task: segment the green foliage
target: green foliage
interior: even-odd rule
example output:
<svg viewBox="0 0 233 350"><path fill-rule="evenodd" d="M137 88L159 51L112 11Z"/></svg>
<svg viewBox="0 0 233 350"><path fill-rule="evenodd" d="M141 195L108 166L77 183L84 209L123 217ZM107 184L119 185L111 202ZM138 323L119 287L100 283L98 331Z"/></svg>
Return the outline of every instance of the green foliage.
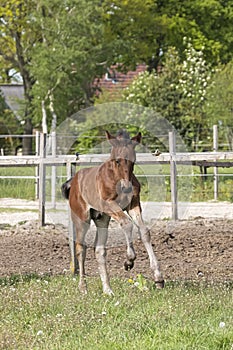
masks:
<svg viewBox="0 0 233 350"><path fill-rule="evenodd" d="M13 276L8 279L2 279L1 288L0 307L1 311L0 340L1 349L70 349L99 349L103 350L114 349L148 349L168 350L187 349L226 350L231 349L233 336L232 301L232 286L225 284L206 285L202 283L168 283L163 291L153 290L151 281L146 281L147 288L139 288L133 284L119 279L112 279L115 296L111 297L103 296L99 279L89 278L89 294L85 296L80 295L77 285L78 280L69 276L41 277L33 275L19 278Z"/></svg>
<svg viewBox="0 0 233 350"><path fill-rule="evenodd" d="M161 63L160 51L166 52L170 46L175 46L181 58L183 56L183 52L186 46L183 41L184 36L190 37L196 50L200 50L204 45L204 55L210 65L215 65L219 62L227 62L232 59L233 45L232 34L233 18L232 1L210 0L200 0L184 1L180 0L152 1L145 1L141 0L133 1L116 1L104 0L106 26L108 35L114 40L118 39L117 43L120 43L120 54L117 45L115 50L117 62L122 62L127 66L143 61L150 64L151 67L156 68Z"/></svg>
<svg viewBox="0 0 233 350"><path fill-rule="evenodd" d="M181 102L183 118L181 119L186 122L184 126L186 130L185 136L196 145L201 141L208 139L207 126L207 120L204 109L206 99L207 89L212 85L212 72L211 68L204 59L203 48L198 51L194 49L193 45L189 41L184 52L185 59L182 63L181 76L180 74L179 84L182 94Z"/></svg>
<svg viewBox="0 0 233 350"><path fill-rule="evenodd" d="M25 91L25 98L28 106L30 103L29 93L33 82L29 70L29 66L31 59L31 49L37 40L40 40L40 36L33 26L31 14L32 10L37 6L35 0L24 2L17 0L2 0L0 7L0 65L1 79L5 84L5 82L9 83L17 79L17 74L20 74L22 79L23 79Z"/></svg>
<svg viewBox="0 0 233 350"><path fill-rule="evenodd" d="M164 42L168 45L164 47L165 51L167 46L175 46L182 58L183 51L186 46L183 41L184 36L190 37L196 50L200 50L204 45L204 55L210 65L215 65L219 62L227 62L232 59L233 45L232 35L233 15L232 1L210 0L194 0L190 1L174 0L158 1L157 15L165 16L167 24L168 24Z"/></svg>
<svg viewBox="0 0 233 350"><path fill-rule="evenodd" d="M31 31L29 18L28 16L35 3L34 1L26 2L15 0L2 0L0 7L0 80L5 83L5 82L9 83L15 80L15 73L19 73L26 79L27 72L26 71L26 65L30 59L30 50L28 50L29 46L32 45L35 38L35 32Z"/></svg>
<svg viewBox="0 0 233 350"><path fill-rule="evenodd" d="M189 41L188 48L184 51L185 60L181 63L178 53L174 48L170 48L165 56L163 66L159 72L152 71L152 73L146 72L139 75L125 92L125 99L129 102L142 105L153 109L170 122L185 140L188 146L191 146L200 140L206 138L206 120L204 112L204 105L206 97L206 90L211 81L211 71L203 57L203 52L195 50Z"/></svg>
<svg viewBox="0 0 233 350"><path fill-rule="evenodd" d="M34 126L40 127L42 118L41 106L44 101L50 128L54 117L54 123L58 125L70 115L93 104L95 100L94 80L106 73L106 68L117 62L121 64L124 71L142 62L148 63L150 73L153 68L164 66L161 73L145 74L139 77L138 87L134 84L134 91L128 95L128 101L151 108L171 122L185 140L190 149L195 149L195 145L208 138L206 128L216 120L227 125L228 131L227 136L221 135L222 140L225 136L232 149L233 131L231 127L232 112L231 85L231 68L226 68L226 72L217 74L215 88L210 92L208 104L204 106L210 74L210 67L220 62L225 63L232 61L233 43L232 34L233 18L232 1L212 0L195 0L190 2L178 0L157 1L149 0L124 1L72 0L47 0L23 2L18 0L2 0L0 7L0 81L13 82L19 72L23 79L26 100L24 118L33 118ZM87 133L79 145L84 151L93 146L93 142L87 139ZM142 126L151 122L142 115ZM106 96L99 99L99 103L105 102ZM184 37L190 38L191 47L189 41L183 42ZM100 131L94 130L95 134L100 137ZM26 129L26 122L24 132L30 132L31 128ZM12 116L7 115L8 120L12 120ZM129 130L133 130L129 122ZM207 123L207 112L209 125Z"/></svg>
<svg viewBox="0 0 233 350"><path fill-rule="evenodd" d="M103 18L105 26L105 32L107 36L114 44L114 61L123 64L123 69L127 69L129 67L134 67L139 62L148 62L153 56L157 56L160 49L160 44L159 39L163 34L166 27L165 19L161 16L157 16L157 4L152 0L145 1L137 0L132 1L128 0L123 1L119 0L113 2L110 0L104 0L103 5L104 11Z"/></svg>
<svg viewBox="0 0 233 350"><path fill-rule="evenodd" d="M233 117L233 60L227 64L221 66L217 69L213 78L213 85L209 88L207 96L207 100L205 106L206 113L208 118L209 125L216 124L220 126L219 143L221 142L228 143L231 150L233 149L233 129L232 125ZM223 130L223 132L220 131Z"/></svg>
<svg viewBox="0 0 233 350"><path fill-rule="evenodd" d="M184 36L190 38L194 48L198 53L204 46L203 55L207 63L213 66L219 62L226 63L232 59L233 45L232 33L233 19L232 1L212 0L200 0L186 1L176 0L158 1L148 0L125 1L71 0L67 1L59 0L24 1L16 0L2 0L0 7L0 80L6 82L12 82L19 72L22 77L25 89L26 104L25 117L34 115L34 125L40 126L42 117L41 106L44 100L50 126L53 113L57 114L58 124L66 118L81 109L93 104L94 80L105 73L107 68L116 63L122 63L122 69L126 70L142 62L148 63L150 69L160 66L164 55L171 47L175 47L179 57L183 60L187 46L183 41ZM164 102L165 112L175 122L179 117L182 109L177 101L180 92L169 86L165 87L171 96ZM163 89L169 79L162 74L158 84L159 89ZM163 106L162 100L158 95L161 110Z"/></svg>
<svg viewBox="0 0 233 350"><path fill-rule="evenodd" d="M33 57L32 64L30 69L37 83L33 87L32 94L38 97L33 100L35 115L38 123L41 119L41 103L44 99L48 113L50 113L49 107L52 100L59 123L78 110L90 105L93 92L91 84L96 77L102 72L103 68L100 64L105 58L103 51L104 46L103 31L103 26L101 22L101 17L102 11L99 5L98 1L78 1L74 0L67 3L63 1L58 1L51 3L45 0L41 2L34 13L35 19L35 25L42 34L42 40L37 42L32 51ZM46 28L50 28L49 32Z"/></svg>
<svg viewBox="0 0 233 350"><path fill-rule="evenodd" d="M138 104L152 109L170 122L178 129L180 129L180 124L181 110L179 104L181 96L181 91L177 89L180 73L180 67L179 58L177 52L174 48L170 48L165 57L163 70L158 73L154 71L151 74L148 72L141 73L124 92L124 96L127 102Z"/></svg>

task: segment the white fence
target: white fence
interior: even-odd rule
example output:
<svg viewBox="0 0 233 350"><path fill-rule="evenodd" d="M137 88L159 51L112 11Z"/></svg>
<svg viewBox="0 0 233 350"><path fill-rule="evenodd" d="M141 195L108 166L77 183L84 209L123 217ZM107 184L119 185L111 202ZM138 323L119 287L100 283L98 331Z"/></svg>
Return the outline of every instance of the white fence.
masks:
<svg viewBox="0 0 233 350"><path fill-rule="evenodd" d="M39 199L39 221L42 226L45 222L45 198L46 180L45 176L46 172L46 166L52 166L51 185L51 198L52 206L55 207L56 195L55 197L56 187L56 166L66 166L67 178L71 177L76 171L76 166L82 165L83 166L97 165L108 159L109 154L92 154L80 155L78 159L74 156L70 155L64 155L58 156L54 150L56 150L56 135L52 134L52 155L46 155L46 134L40 134L40 143L37 151L39 155L33 156L0 156L0 167L35 166L36 192ZM137 153L137 165L148 164L170 164L171 201L172 205L172 219L174 220L178 219L177 184L177 165L181 164L186 165L196 165L210 167L214 167L214 198L217 199L218 189L218 167L233 167L233 152L217 152L216 150L212 152L192 153L176 153L175 133L171 132L169 134L169 153L163 153L158 156L148 153Z"/></svg>

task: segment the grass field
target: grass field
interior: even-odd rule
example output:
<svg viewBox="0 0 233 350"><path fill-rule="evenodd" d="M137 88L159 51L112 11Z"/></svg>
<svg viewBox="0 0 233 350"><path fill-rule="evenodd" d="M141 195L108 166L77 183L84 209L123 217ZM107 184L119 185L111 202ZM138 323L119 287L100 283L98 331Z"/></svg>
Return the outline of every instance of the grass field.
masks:
<svg viewBox="0 0 233 350"><path fill-rule="evenodd" d="M144 165L139 167L135 165L135 174L139 176L139 180L142 186L141 197L142 201L170 201L170 188L169 165ZM185 175L178 178L178 197L179 201L205 201L212 200L214 196L213 169L208 169L208 175L205 181L200 177L199 168L195 167L178 166L178 173ZM35 179L26 179L21 177L26 176L35 176L35 167L1 168L0 170L0 175L7 178L0 178L0 198L17 198L35 200ZM233 201L233 178L231 168L220 169L219 170L219 199L221 201ZM66 180L66 171L65 167L57 167L57 182L56 191L57 201L61 198L60 186ZM51 200L51 167L47 167L46 198L47 202ZM20 176L16 179L8 179L7 176ZM191 176L193 171L195 176Z"/></svg>
<svg viewBox="0 0 233 350"><path fill-rule="evenodd" d="M79 280L70 276L43 277L33 276L15 277L1 279L0 300L1 313L0 334L0 349L48 349L113 350L143 349L148 350L233 350L233 286L229 284L212 285L177 282L167 283L165 290L154 290L150 281L143 279L143 284L130 280L111 279L115 294L112 298L102 295L99 279L89 278L89 294L84 296L79 293L77 286Z"/></svg>

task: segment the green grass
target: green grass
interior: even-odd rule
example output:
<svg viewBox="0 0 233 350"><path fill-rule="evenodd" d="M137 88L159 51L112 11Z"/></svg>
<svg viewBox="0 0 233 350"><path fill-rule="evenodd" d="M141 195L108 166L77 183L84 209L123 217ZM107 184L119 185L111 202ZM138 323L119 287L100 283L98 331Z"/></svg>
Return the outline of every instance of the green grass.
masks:
<svg viewBox="0 0 233 350"><path fill-rule="evenodd" d="M141 197L141 201L155 201L157 202L170 201L170 170L169 165L158 165L147 165L135 166L135 174L139 176L139 180L142 186ZM177 165L178 174L184 174L189 176L184 176L178 177L178 201L191 201L195 202L212 200L214 196L213 176L209 176L205 182L199 175L200 174L199 167L183 166ZM35 179L25 179L21 178L17 179L4 179L0 178L0 198L17 198L35 200ZM231 176L232 168L219 169L219 174L224 174L225 176L219 177L219 200L233 202L233 176ZM35 176L35 167L30 167L6 168L2 167L0 170L0 176ZM58 202L61 198L61 193L60 189L61 185L66 179L66 171L65 167L57 167L57 173L56 196ZM51 201L51 183L50 179L51 171L51 167L47 167L46 196L47 201ZM208 174L213 175L213 168L208 168ZM156 177L145 176L143 175L156 175ZM193 170L195 176L190 176Z"/></svg>
<svg viewBox="0 0 233 350"><path fill-rule="evenodd" d="M6 176L6 178L0 178L0 198L17 198L31 200L35 200L35 179L31 179L19 178L15 179L11 178L7 178L7 176L35 176L35 167L18 167L16 168L12 167L8 168L0 167L0 176ZM62 182L64 182L66 178L66 171L65 167L57 167L57 174L59 177L62 176L65 178L57 180L56 193L58 199L61 198L61 193L60 189ZM51 167L46 167L46 198L49 202L51 199L51 182L50 178L51 174Z"/></svg>
<svg viewBox="0 0 233 350"><path fill-rule="evenodd" d="M232 297L233 289L232 285L226 284L212 285L188 283L168 283L164 290L153 290L151 282L146 282L147 290L136 287L126 280L112 279L112 286L116 296L110 297L102 295L99 279L93 278L88 278L89 293L85 296L80 294L77 287L78 280L69 276L43 277L33 276L15 277L1 279L1 291L0 302L1 312L0 335L0 349L58 349L105 350L152 349L161 350L233 350L233 301Z"/></svg>
<svg viewBox="0 0 233 350"><path fill-rule="evenodd" d="M38 209L30 209L14 208L0 208L0 214L1 212L8 213L13 213L26 212L30 211L31 212L38 212Z"/></svg>
<svg viewBox="0 0 233 350"><path fill-rule="evenodd" d="M35 179L26 179L22 178L12 179L6 178L4 179L0 178L0 198L18 198L31 200L35 200ZM11 167L9 168L0 167L0 176L35 176L35 167L19 167L15 168Z"/></svg>

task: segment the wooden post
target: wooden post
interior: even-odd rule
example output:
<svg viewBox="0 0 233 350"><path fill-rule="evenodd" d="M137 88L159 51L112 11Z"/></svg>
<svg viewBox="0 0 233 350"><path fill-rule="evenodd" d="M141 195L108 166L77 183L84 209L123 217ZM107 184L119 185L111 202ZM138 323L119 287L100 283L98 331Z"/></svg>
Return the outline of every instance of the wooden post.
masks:
<svg viewBox="0 0 233 350"><path fill-rule="evenodd" d="M41 132L40 137L40 155L39 174L39 225L44 227L45 223L45 205L46 187L46 167L44 163L44 160L46 156L46 137L47 135Z"/></svg>
<svg viewBox="0 0 233 350"><path fill-rule="evenodd" d="M37 200L39 197L39 166L36 166L35 169L35 178L36 176L35 185L35 199ZM40 148L40 135L39 131L36 131L35 142L35 155L38 156L39 156Z"/></svg>
<svg viewBox="0 0 233 350"><path fill-rule="evenodd" d="M216 167L214 167L214 200L218 201L218 168ZM217 125L213 125L213 152L217 152L218 150L218 130Z"/></svg>
<svg viewBox="0 0 233 350"><path fill-rule="evenodd" d="M69 236L69 242L71 257L70 269L73 274L77 274L79 269L76 254L76 233L75 226L71 218L71 210L69 204L68 207L68 212L69 224L68 228ZM66 168L67 166L67 179L69 179L74 176L76 171L76 167L74 163L67 163Z"/></svg>
<svg viewBox="0 0 233 350"><path fill-rule="evenodd" d="M56 207L56 166L52 166L51 175L51 200L52 208L55 209ZM56 155L56 132L52 132L51 135L51 141L52 155L55 159Z"/></svg>
<svg viewBox="0 0 233 350"><path fill-rule="evenodd" d="M170 163L170 176L171 190L171 194L172 214L172 219L177 221L178 217L177 196L177 175L176 162L175 162L173 157L176 153L176 141L175 132L173 131L171 132L169 132L169 143Z"/></svg>

